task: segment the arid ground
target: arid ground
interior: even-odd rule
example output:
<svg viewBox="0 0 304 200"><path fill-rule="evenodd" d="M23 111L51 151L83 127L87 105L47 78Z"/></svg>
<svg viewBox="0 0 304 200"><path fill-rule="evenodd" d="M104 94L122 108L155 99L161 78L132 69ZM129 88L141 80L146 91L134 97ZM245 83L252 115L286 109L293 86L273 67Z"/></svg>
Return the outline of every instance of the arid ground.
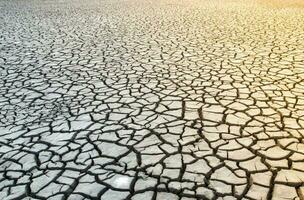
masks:
<svg viewBox="0 0 304 200"><path fill-rule="evenodd" d="M304 200L304 2L300 0L89 0L0 0L0 199L7 200L65 199L72 200L94 199L109 200L181 200L210 199L231 200L235 199L254 200L268 199L281 200Z"/></svg>

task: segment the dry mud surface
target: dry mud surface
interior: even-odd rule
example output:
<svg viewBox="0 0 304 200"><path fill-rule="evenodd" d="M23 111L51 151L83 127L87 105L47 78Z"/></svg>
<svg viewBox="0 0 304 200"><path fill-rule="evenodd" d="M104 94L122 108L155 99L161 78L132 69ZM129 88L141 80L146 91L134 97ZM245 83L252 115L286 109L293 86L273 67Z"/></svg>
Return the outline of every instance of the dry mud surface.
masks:
<svg viewBox="0 0 304 200"><path fill-rule="evenodd" d="M0 0L0 199L62 199L77 200L88 199L117 200L130 199L134 200L255 199L304 199L304 9L302 1L216 0L93 0L86 1L70 0L23 0Z"/></svg>

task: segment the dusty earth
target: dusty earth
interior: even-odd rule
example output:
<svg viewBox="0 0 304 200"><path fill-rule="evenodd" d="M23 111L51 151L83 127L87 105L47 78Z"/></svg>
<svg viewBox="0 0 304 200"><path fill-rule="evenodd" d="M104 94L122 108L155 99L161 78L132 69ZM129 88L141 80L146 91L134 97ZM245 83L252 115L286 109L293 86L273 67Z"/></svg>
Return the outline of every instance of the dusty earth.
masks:
<svg viewBox="0 0 304 200"><path fill-rule="evenodd" d="M0 0L0 199L67 199L72 200L91 199L114 200L130 199L134 200L257 199L304 199L304 5L303 1L281 0L262 1L258 0L70 0Z"/></svg>

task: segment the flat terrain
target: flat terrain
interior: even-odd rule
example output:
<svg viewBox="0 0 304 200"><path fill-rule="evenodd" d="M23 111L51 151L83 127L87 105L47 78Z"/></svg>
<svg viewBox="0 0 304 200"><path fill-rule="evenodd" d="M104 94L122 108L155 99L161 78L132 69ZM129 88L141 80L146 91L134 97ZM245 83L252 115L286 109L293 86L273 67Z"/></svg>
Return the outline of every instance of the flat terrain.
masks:
<svg viewBox="0 0 304 200"><path fill-rule="evenodd" d="M86 199L117 200L174 200L219 199L223 200L244 199L304 200L304 2L299 0L273 0L269 1L253 0L26 0L0 0L0 199L42 199L55 200L60 199L79 200Z"/></svg>

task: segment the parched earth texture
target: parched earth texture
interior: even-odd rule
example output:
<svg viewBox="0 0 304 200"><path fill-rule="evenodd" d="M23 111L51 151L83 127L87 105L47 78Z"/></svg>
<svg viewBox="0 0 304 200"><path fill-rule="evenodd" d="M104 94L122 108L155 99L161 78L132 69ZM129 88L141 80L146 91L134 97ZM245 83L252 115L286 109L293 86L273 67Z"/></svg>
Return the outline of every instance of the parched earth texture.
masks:
<svg viewBox="0 0 304 200"><path fill-rule="evenodd" d="M30 0L0 0L0 199L20 199L79 200L86 199L117 200L129 199L136 200L252 199L297 200L304 199L304 2L287 0L262 1L258 0Z"/></svg>

